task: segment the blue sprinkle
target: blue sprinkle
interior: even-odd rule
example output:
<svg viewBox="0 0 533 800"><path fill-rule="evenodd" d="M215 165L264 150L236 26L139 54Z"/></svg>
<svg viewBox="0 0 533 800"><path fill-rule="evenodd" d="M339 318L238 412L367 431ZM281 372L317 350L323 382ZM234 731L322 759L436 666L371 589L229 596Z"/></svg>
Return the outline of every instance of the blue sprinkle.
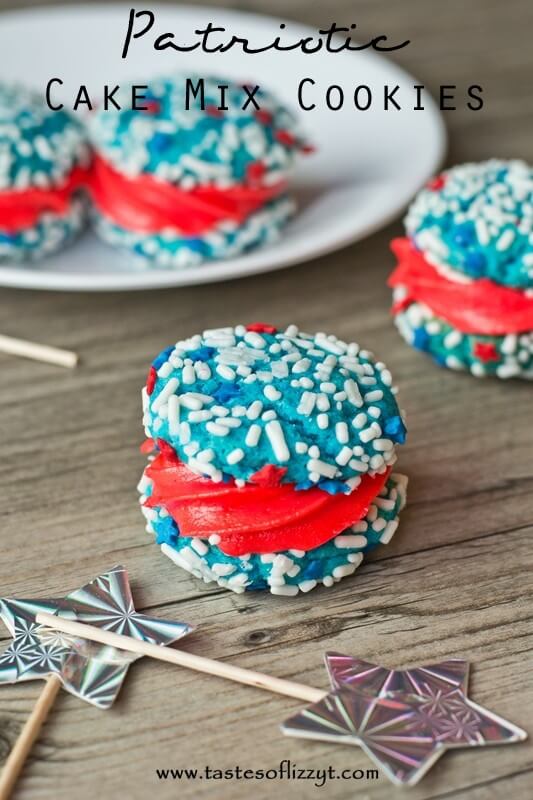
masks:
<svg viewBox="0 0 533 800"><path fill-rule="evenodd" d="M240 389L237 385L230 383L222 383L213 393L213 395L216 400L221 403L225 403L231 399L240 395Z"/></svg>
<svg viewBox="0 0 533 800"><path fill-rule="evenodd" d="M418 349L424 351L428 350L430 341L430 337L426 330L422 327L415 329L414 334L413 346Z"/></svg>
<svg viewBox="0 0 533 800"><path fill-rule="evenodd" d="M167 149L172 143L173 139L171 135L159 132L154 134L153 138L151 143L156 151L160 153Z"/></svg>
<svg viewBox="0 0 533 800"><path fill-rule="evenodd" d="M308 563L304 569L302 576L305 579L314 579L318 578L322 576L322 566L320 561L314 560Z"/></svg>
<svg viewBox="0 0 533 800"><path fill-rule="evenodd" d="M0 233L0 242L10 242L15 241L16 237L15 235L11 235L6 233Z"/></svg>
<svg viewBox="0 0 533 800"><path fill-rule="evenodd" d="M475 231L474 227L472 223L466 223L459 226L455 229L454 237L453 235L454 240L458 245L462 247L466 247L473 243L475 239Z"/></svg>
<svg viewBox="0 0 533 800"><path fill-rule="evenodd" d="M483 275L486 265L486 258L484 254L478 251L468 252L465 258L465 267L469 273L477 277Z"/></svg>
<svg viewBox="0 0 533 800"><path fill-rule="evenodd" d="M205 362L210 360L216 353L216 349L212 347L207 346L203 346L195 350L187 352L187 358L190 358L193 362L200 361Z"/></svg>
<svg viewBox="0 0 533 800"><path fill-rule="evenodd" d="M309 480L304 481L294 485L295 490L298 491L304 491L314 487L316 484Z"/></svg>
<svg viewBox="0 0 533 800"><path fill-rule="evenodd" d="M406 438L406 428L400 416L396 415L391 417L385 422L384 431L392 440L398 443L403 444Z"/></svg>
<svg viewBox="0 0 533 800"><path fill-rule="evenodd" d="M173 351L175 349L174 346L170 346L162 351L156 358L153 362L152 365L156 370L160 368L168 359L168 357Z"/></svg>
<svg viewBox="0 0 533 800"><path fill-rule="evenodd" d="M318 486L321 489L332 495L349 492L349 488L344 482L328 479L324 479L319 481Z"/></svg>
<svg viewBox="0 0 533 800"><path fill-rule="evenodd" d="M195 252L203 253L205 248L205 243L202 239L196 238L186 239L186 244L187 248Z"/></svg>

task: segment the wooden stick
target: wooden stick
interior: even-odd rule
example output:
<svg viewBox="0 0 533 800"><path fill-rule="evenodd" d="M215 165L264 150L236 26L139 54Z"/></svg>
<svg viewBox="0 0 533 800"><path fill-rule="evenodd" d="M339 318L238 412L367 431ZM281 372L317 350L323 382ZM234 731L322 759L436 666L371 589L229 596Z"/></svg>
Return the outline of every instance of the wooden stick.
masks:
<svg viewBox="0 0 533 800"><path fill-rule="evenodd" d="M78 355L74 352L50 346L27 341L4 335L0 335L0 351L12 355L23 357L68 368L74 368L78 362Z"/></svg>
<svg viewBox="0 0 533 800"><path fill-rule="evenodd" d="M57 675L50 675L47 679L37 701L4 765L0 778L0 800L6 800L10 797L16 782L23 768L27 758L53 705L61 684L60 680Z"/></svg>
<svg viewBox="0 0 533 800"><path fill-rule="evenodd" d="M311 703L321 700L328 693L319 689L234 666L230 664L210 659L179 650L147 642L44 612L39 612L36 616L36 622L51 628L119 649L150 657L189 669L213 675L276 693L296 698Z"/></svg>

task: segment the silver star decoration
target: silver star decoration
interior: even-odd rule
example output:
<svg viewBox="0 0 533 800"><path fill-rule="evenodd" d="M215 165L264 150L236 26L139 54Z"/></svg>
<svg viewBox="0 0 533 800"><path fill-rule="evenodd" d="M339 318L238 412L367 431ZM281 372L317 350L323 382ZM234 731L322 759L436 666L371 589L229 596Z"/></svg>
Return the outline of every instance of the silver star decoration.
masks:
<svg viewBox="0 0 533 800"><path fill-rule="evenodd" d="M56 673L67 691L103 709L109 708L119 692L130 664L141 656L58 632L36 623L35 615L42 611L66 617L155 644L168 645L190 632L193 628L185 623L149 617L139 613L135 609L127 573L124 567L118 566L100 576L81 588L60 599L26 600L0 599L0 615L14 639L0 655L0 683L11 683L43 678Z"/></svg>
<svg viewBox="0 0 533 800"><path fill-rule="evenodd" d="M401 785L415 785L447 749L519 742L528 737L524 731L468 699L466 695L468 682L469 665L465 660L453 659L409 670L392 670L358 659L334 653L327 653L325 659L333 691L318 702L285 721L281 730L287 735L359 746L394 784Z"/></svg>

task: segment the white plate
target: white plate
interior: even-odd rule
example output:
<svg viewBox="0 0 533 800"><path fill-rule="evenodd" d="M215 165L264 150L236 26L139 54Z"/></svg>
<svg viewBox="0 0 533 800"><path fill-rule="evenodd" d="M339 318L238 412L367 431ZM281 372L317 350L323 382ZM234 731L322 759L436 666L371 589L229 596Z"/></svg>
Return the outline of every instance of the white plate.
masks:
<svg viewBox="0 0 533 800"><path fill-rule="evenodd" d="M133 43L127 60L120 59L130 5L110 3L99 5L30 9L0 15L1 79L22 81L43 91L48 78L59 76L65 81L60 97L71 104L77 87L84 82L97 101L103 93L103 85L143 78L177 68L202 75L218 74L265 85L295 107L299 80L306 76L316 79L313 95L318 107L313 112L301 112L303 124L317 148L317 154L302 159L295 176L295 192L299 201L299 211L279 242L234 259L181 271L137 270L122 256L88 233L72 247L33 266L5 266L0 269L0 285L42 289L77 290L123 290L185 285L234 278L288 266L332 251L368 235L395 217L440 163L445 149L445 131L440 115L430 97L425 97L425 111L413 111L413 84L421 83L375 52L303 54L296 52L244 55L235 48L223 54L155 52L152 45L156 34L173 31L181 42L191 41L193 30L211 22L253 42L270 42L278 33L281 20L226 10L184 6L152 6L157 22L151 34ZM350 103L356 84L375 86L376 98L369 111L358 111ZM342 84L348 101L342 111L329 111L324 104L324 93L330 84ZM379 89L400 84L396 99L404 98L402 111L384 111ZM317 33L312 29L288 21L285 33L293 39Z"/></svg>

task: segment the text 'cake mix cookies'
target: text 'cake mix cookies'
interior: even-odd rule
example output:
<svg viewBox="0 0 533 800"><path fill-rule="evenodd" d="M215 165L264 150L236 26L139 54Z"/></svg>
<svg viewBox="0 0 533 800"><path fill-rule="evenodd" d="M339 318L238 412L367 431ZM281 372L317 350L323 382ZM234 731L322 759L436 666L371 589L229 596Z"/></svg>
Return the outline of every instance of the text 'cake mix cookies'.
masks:
<svg viewBox="0 0 533 800"><path fill-rule="evenodd" d="M405 498L406 478L391 471L396 459L396 445L404 441L406 432L388 369L369 352L325 334L307 335L291 325L284 333L269 325L256 324L206 331L165 349L152 364L143 396L145 433L149 438L144 450L152 453L140 484L141 504L149 529L165 554L194 575L233 590L269 589L273 594L292 595L310 590L320 583L328 586L355 571L365 552L392 539Z"/></svg>
<svg viewBox="0 0 533 800"><path fill-rule="evenodd" d="M243 110L243 89L240 85L214 78L202 80L202 97L193 99L186 93L188 84L182 76L152 81L143 101L145 109L99 110L91 118L91 134L96 154L92 185L97 231L106 241L132 252L140 263L168 269L192 267L206 260L228 258L275 239L293 212L294 204L289 195L288 181L297 153L309 150L296 126L295 117L274 97L261 89L255 96L259 109L252 102ZM220 84L228 85L224 96L226 108L220 109Z"/></svg>
<svg viewBox="0 0 533 800"><path fill-rule="evenodd" d="M398 329L407 342L431 355L439 364L454 369L468 370L476 376L495 375L501 378L521 377L533 380L533 170L523 162L491 160L486 162L455 167L437 177L419 194L410 208L405 221L407 237L393 242L392 246L399 263L388 282L394 289L393 311Z"/></svg>
<svg viewBox="0 0 533 800"><path fill-rule="evenodd" d="M90 158L88 147L81 124L64 112L51 112L40 95L20 86L0 84L0 262L33 260L57 251L73 239L83 226L86 204L81 194L81 188L86 182Z"/></svg>

